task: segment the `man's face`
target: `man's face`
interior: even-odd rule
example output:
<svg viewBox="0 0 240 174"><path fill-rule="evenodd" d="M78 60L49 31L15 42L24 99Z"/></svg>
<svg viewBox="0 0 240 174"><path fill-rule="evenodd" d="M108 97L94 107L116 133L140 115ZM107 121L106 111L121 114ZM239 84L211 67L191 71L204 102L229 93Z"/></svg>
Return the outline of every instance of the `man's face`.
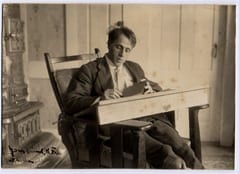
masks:
<svg viewBox="0 0 240 174"><path fill-rule="evenodd" d="M127 37L122 34L120 35L119 35L118 39L115 40L114 43L110 44L108 47L109 51L108 53L109 57L113 63L114 64L117 66L119 66L124 63L127 59L132 49L132 46L130 41Z"/></svg>

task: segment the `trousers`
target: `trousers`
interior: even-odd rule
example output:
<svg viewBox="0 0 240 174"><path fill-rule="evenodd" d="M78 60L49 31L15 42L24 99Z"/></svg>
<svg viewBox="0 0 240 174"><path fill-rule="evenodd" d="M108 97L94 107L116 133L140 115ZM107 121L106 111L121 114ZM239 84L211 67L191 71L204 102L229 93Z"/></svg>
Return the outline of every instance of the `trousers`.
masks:
<svg viewBox="0 0 240 174"><path fill-rule="evenodd" d="M203 169L204 167L195 155L193 151L186 143L186 142L179 134L172 125L165 114L160 114L152 116L141 118L137 120L148 121L153 123L152 127L144 133L145 137L146 150L147 160L150 165L155 168L185 168L185 167L193 169Z"/></svg>

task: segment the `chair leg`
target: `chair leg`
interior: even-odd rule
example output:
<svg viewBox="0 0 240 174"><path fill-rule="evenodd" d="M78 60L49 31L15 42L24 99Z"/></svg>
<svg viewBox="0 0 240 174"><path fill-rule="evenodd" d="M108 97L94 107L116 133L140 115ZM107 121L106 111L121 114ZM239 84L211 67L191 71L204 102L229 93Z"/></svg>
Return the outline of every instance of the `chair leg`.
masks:
<svg viewBox="0 0 240 174"><path fill-rule="evenodd" d="M195 153L195 154L200 161L202 160L201 149L200 133L199 126L198 114L199 110L195 108L189 108L189 121L190 131L190 135L191 147Z"/></svg>
<svg viewBox="0 0 240 174"><path fill-rule="evenodd" d="M95 140L97 141L95 145L89 150L90 162L90 167L93 168L100 168L100 140Z"/></svg>
<svg viewBox="0 0 240 174"><path fill-rule="evenodd" d="M112 164L112 168L123 168L124 166L123 149L123 128L122 130L121 126L116 125L111 127L111 152Z"/></svg>
<svg viewBox="0 0 240 174"><path fill-rule="evenodd" d="M196 157L202 162L201 144L200 135L199 123L198 114L200 109L204 109L210 106L208 105L202 105L204 106L200 106L189 108L189 121L190 135L191 147L195 153Z"/></svg>
<svg viewBox="0 0 240 174"><path fill-rule="evenodd" d="M140 131L136 131L136 134L134 143L133 154L134 168L146 168L146 154L145 139L143 131L139 130Z"/></svg>
<svg viewBox="0 0 240 174"><path fill-rule="evenodd" d="M168 113L167 111L167 116L173 127L176 128L175 119L175 111L169 111Z"/></svg>

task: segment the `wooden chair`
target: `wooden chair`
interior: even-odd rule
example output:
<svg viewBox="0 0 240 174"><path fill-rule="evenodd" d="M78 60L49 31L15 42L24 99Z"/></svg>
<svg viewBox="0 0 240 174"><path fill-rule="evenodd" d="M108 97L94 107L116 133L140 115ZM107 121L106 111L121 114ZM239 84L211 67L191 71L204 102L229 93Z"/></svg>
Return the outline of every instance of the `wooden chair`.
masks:
<svg viewBox="0 0 240 174"><path fill-rule="evenodd" d="M59 106L61 110L61 114L59 116L58 127L59 133L62 137L63 142L68 150L71 160L73 168L98 168L102 167L123 168L145 168L147 163L146 162L144 137L142 131L151 127L151 123L139 121L130 122L126 121L119 123L114 123L111 129L111 137L102 137L99 132L99 127L95 117L94 106L85 110L70 116L65 113L62 97L66 90L73 75L81 65L93 60L99 57L99 50L95 49L95 54L84 54L73 56L51 57L49 53L44 54L51 84ZM191 108L189 108L189 116L190 136L191 146L197 156L201 161L201 145L198 118L198 111L209 106L205 105ZM134 151L130 154L125 153L123 147L123 130L126 129L136 132L135 138ZM175 127L175 122L174 111L166 113L170 121Z"/></svg>
<svg viewBox="0 0 240 174"><path fill-rule="evenodd" d="M95 117L95 113L94 106L73 115L67 115L64 109L63 96L68 86L73 74L77 71L80 66L99 57L99 50L95 49L95 54L84 54L73 56L51 57L49 53L44 53L47 68L51 84L59 106L61 110L61 114L59 115L58 128L60 134L70 156L73 168L93 168L108 167L119 168L123 167L132 168L146 168L145 145L142 130L148 129L152 124L148 122L138 121L131 122L125 121L120 124L114 123L111 129L111 137L102 137L99 132L99 127ZM124 128L136 132L134 148L134 152L130 154L125 153L123 149L123 132Z"/></svg>

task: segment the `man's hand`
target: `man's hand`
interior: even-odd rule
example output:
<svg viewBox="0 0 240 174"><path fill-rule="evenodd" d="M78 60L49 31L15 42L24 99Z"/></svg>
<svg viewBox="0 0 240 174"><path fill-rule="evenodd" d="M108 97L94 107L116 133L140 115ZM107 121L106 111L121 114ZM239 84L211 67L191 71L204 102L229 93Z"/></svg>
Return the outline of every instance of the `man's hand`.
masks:
<svg viewBox="0 0 240 174"><path fill-rule="evenodd" d="M122 92L117 89L108 89L104 91L104 99L108 100L109 99L114 99L122 97Z"/></svg>
<svg viewBox="0 0 240 174"><path fill-rule="evenodd" d="M144 94L148 94L153 93L155 92L150 85L151 84L147 81L145 86L144 89Z"/></svg>

